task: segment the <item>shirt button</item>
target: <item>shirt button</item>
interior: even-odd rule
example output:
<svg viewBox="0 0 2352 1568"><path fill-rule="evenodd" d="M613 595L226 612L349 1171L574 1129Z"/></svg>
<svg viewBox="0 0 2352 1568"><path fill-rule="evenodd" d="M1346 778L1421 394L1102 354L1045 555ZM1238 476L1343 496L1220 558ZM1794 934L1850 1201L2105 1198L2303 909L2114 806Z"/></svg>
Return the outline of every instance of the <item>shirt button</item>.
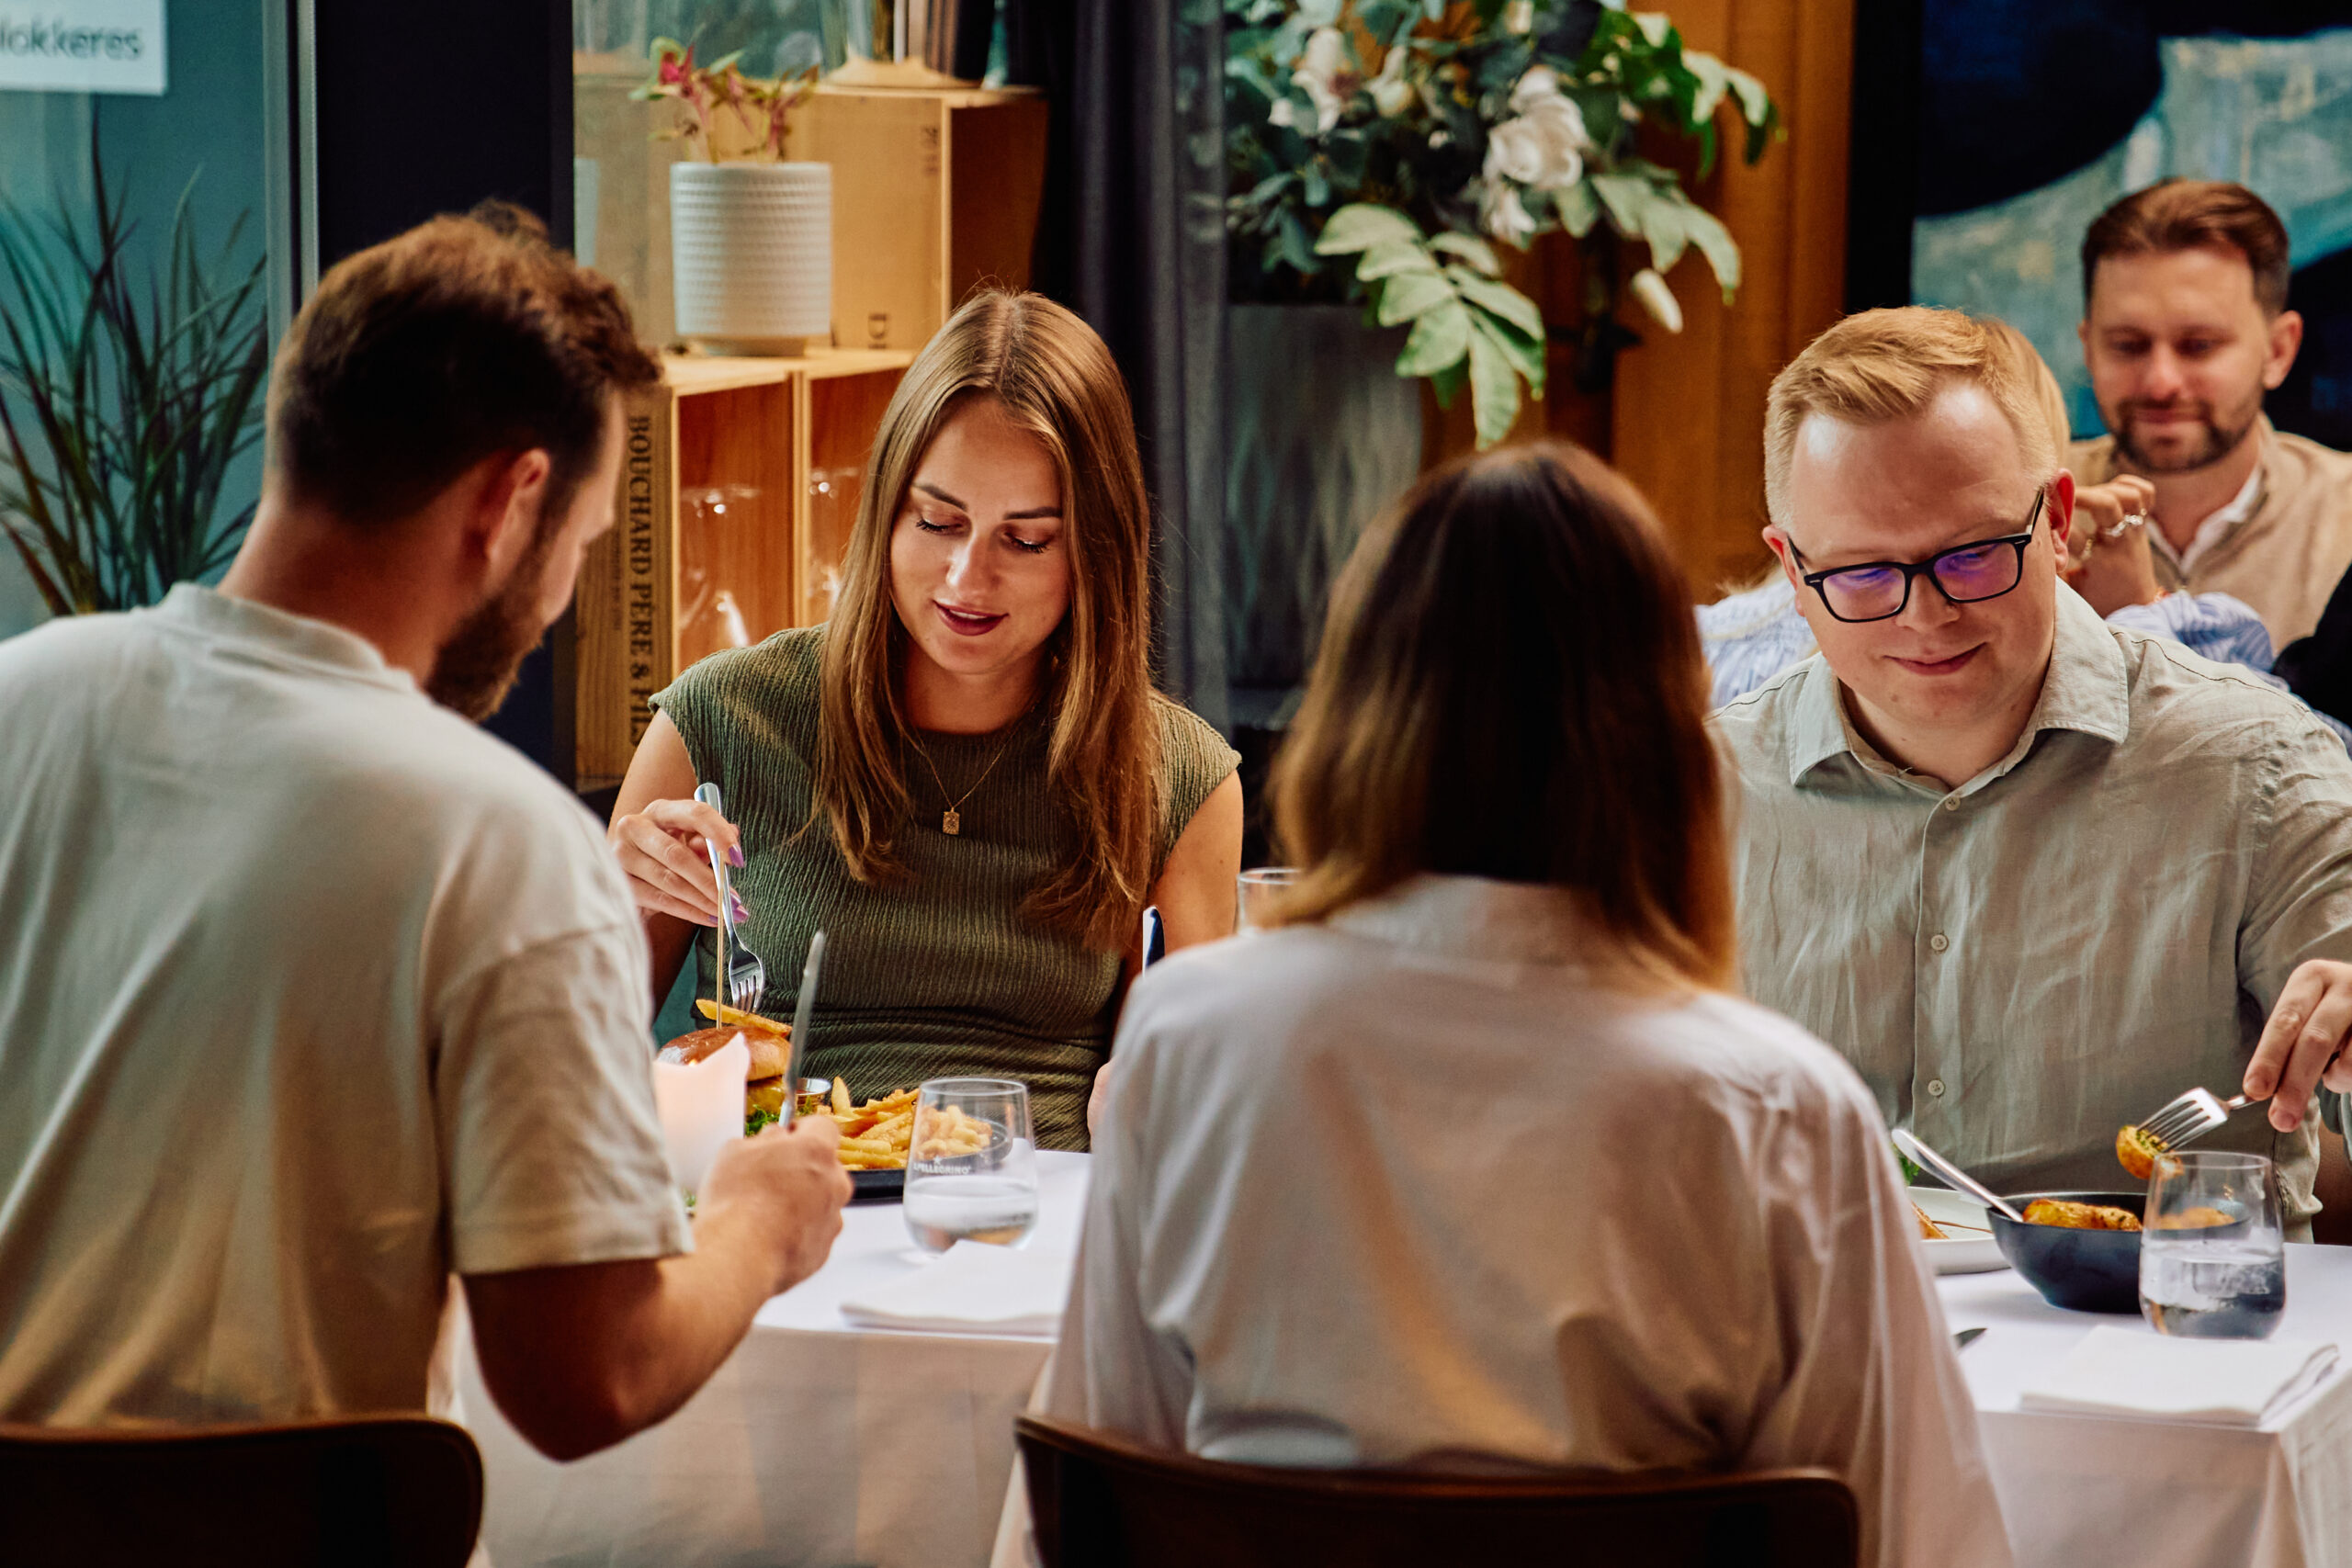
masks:
<svg viewBox="0 0 2352 1568"><path fill-rule="evenodd" d="M1930 1095L1939 1098L1942 1097L1946 1091L1946 1086L1940 1078L1931 1079L1927 1087Z"/></svg>
<svg viewBox="0 0 2352 1568"><path fill-rule="evenodd" d="M1948 938L1945 934L1939 932L1931 936L1929 943L1932 950L1938 953L1941 953L1947 950L1950 944Z"/></svg>
<svg viewBox="0 0 2352 1568"><path fill-rule="evenodd" d="M1959 803L1958 797L1949 797L1943 803L1943 808L1947 811L1957 811Z"/></svg>

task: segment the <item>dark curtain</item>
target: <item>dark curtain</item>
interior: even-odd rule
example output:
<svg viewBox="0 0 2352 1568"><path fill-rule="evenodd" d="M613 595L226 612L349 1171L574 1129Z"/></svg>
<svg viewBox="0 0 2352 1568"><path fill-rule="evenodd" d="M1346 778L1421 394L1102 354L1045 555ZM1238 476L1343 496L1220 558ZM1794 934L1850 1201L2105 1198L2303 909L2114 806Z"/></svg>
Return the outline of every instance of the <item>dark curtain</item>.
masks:
<svg viewBox="0 0 2352 1568"><path fill-rule="evenodd" d="M1148 485L1154 500L1155 654L1160 686L1222 730L1227 722L1221 593L1224 471L1220 393L1225 290L1220 7L1216 0L1005 0L1008 80L1042 88L1052 105L1046 188L1033 264L1033 287L1078 311L1104 339L1127 379Z"/></svg>

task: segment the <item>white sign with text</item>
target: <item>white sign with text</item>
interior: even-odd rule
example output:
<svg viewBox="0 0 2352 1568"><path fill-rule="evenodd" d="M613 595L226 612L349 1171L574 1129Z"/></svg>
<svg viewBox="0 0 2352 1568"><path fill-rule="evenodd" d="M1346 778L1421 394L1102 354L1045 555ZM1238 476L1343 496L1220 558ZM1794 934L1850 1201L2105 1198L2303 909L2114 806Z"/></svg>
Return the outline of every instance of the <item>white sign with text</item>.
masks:
<svg viewBox="0 0 2352 1568"><path fill-rule="evenodd" d="M166 92L164 0L50 0L45 4L26 4L19 0L0 0L0 90L61 91L159 96Z"/></svg>

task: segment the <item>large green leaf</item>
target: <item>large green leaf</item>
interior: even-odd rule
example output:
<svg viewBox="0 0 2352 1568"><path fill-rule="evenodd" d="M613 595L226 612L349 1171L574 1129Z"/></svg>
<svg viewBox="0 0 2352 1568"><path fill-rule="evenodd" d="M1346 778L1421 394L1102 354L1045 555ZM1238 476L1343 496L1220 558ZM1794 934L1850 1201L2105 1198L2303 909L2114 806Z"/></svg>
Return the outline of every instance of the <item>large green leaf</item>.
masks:
<svg viewBox="0 0 2352 1568"><path fill-rule="evenodd" d="M1482 449L1504 438L1517 417L1521 404L1520 383L1506 355L1486 335L1474 331L1468 342L1468 360L1476 444Z"/></svg>
<svg viewBox="0 0 2352 1568"><path fill-rule="evenodd" d="M1581 180L1569 187L1553 193L1554 207L1564 227L1572 237L1582 239L1598 220L1600 209L1589 182Z"/></svg>
<svg viewBox="0 0 2352 1568"><path fill-rule="evenodd" d="M1500 276L1500 264L1491 246L1484 240L1476 236L1449 231L1432 237L1426 243L1430 251L1453 254L1487 277Z"/></svg>
<svg viewBox="0 0 2352 1568"><path fill-rule="evenodd" d="M1697 209L1679 204L1669 197L1650 200L1642 214L1642 233L1652 253L1652 265L1661 273L1668 271L1679 260L1690 240L1682 213L1696 212Z"/></svg>
<svg viewBox="0 0 2352 1568"><path fill-rule="evenodd" d="M1395 367L1396 374L1403 377L1431 377L1460 363L1468 349L1472 327L1472 311L1457 300L1445 303L1424 312L1417 320Z"/></svg>
<svg viewBox="0 0 2352 1568"><path fill-rule="evenodd" d="M1485 310L1514 325L1534 342L1543 342L1546 332L1540 309L1523 294L1498 281L1480 277L1463 267L1449 267L1448 274L1464 298L1482 307Z"/></svg>
<svg viewBox="0 0 2352 1568"><path fill-rule="evenodd" d="M1690 243L1705 256L1720 286L1725 303L1730 303L1741 279L1741 254L1727 228L1713 215L1686 201L1679 209L1679 216L1689 233Z"/></svg>
<svg viewBox="0 0 2352 1568"><path fill-rule="evenodd" d="M1469 313L1473 332L1487 339L1527 382L1532 394L1538 399L1542 397L1546 382L1545 351L1542 341L1531 341L1507 324L1481 310L1473 309Z"/></svg>
<svg viewBox="0 0 2352 1568"><path fill-rule="evenodd" d="M1383 280L1377 312L1378 324L1391 327L1412 320L1442 305L1457 301L1454 284L1442 275L1407 273Z"/></svg>
<svg viewBox="0 0 2352 1568"><path fill-rule="evenodd" d="M1466 351L1464 356L1429 376L1430 388L1441 408L1450 410L1468 378Z"/></svg>
<svg viewBox="0 0 2352 1568"><path fill-rule="evenodd" d="M1419 243L1389 240L1376 243L1365 250L1356 266L1356 276L1365 281L1407 273L1436 273L1439 269L1438 264Z"/></svg>
<svg viewBox="0 0 2352 1568"><path fill-rule="evenodd" d="M1647 179L1622 173L1592 174L1587 182L1598 196L1619 232L1628 237L1641 237L1644 232L1643 216L1654 197L1655 188Z"/></svg>
<svg viewBox="0 0 2352 1568"><path fill-rule="evenodd" d="M1353 203L1340 208L1330 216L1314 247L1321 254L1358 253L1384 241L1400 241L1418 244L1422 238L1420 229L1408 218L1393 208L1369 203Z"/></svg>

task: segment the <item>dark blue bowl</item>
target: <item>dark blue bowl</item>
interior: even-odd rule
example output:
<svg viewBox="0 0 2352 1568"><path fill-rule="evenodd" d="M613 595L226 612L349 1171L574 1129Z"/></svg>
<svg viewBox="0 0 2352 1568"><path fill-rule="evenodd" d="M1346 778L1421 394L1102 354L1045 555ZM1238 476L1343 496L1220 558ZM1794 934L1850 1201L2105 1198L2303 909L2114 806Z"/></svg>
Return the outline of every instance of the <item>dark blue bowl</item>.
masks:
<svg viewBox="0 0 2352 1568"><path fill-rule="evenodd" d="M2000 1252L2050 1304L2069 1310L2120 1314L2138 1314L2141 1233L2085 1230L2014 1223L1996 1210L1988 1210L1988 1219ZM2046 1191L2004 1195L2021 1213L2035 1198L2071 1201L2122 1209L2143 1216L2146 1192Z"/></svg>

